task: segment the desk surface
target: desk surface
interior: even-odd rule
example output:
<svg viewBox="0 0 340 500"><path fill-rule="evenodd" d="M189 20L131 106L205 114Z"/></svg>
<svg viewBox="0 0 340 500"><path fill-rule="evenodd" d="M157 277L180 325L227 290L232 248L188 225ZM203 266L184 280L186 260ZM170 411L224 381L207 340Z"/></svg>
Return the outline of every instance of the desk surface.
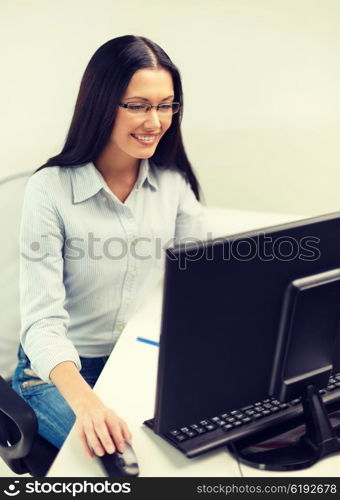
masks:
<svg viewBox="0 0 340 500"><path fill-rule="evenodd" d="M340 476L340 455L329 457L310 468L300 471L285 473L262 471L238 464L223 448L193 459L188 459L141 423L153 415L156 384L158 352L158 347L135 340L139 335L156 341L159 337L161 314L162 286L161 282L126 326L101 375L94 389L101 399L127 421L133 436L132 444L138 458L141 476L148 477L235 477L284 476L295 477L299 476L312 477ZM80 441L73 429L65 442L49 472L48 477L103 477L104 475L97 460L88 458L83 451ZM213 236L235 233L238 226L238 232L296 219L300 217L269 214L258 214L234 211L217 210L211 214Z"/></svg>

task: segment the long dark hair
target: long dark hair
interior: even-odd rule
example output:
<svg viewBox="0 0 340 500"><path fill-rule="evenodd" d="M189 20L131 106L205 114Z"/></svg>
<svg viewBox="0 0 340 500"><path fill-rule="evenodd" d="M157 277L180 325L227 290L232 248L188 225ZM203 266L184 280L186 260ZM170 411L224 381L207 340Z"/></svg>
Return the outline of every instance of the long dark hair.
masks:
<svg viewBox="0 0 340 500"><path fill-rule="evenodd" d="M185 151L182 139L180 127L183 109L183 97L181 81L179 71L162 48L147 38L131 35L126 35L108 41L97 50L89 61L81 82L73 116L63 149L60 153L52 157L36 171L51 166L69 167L83 165L96 159L107 144L113 128L117 106L129 83L134 73L138 70L157 66L166 69L172 76L175 96L174 101L182 103L180 112L174 115L171 125L160 141L154 154L150 160L156 166L174 166L184 173L198 200L200 196L200 186Z"/></svg>

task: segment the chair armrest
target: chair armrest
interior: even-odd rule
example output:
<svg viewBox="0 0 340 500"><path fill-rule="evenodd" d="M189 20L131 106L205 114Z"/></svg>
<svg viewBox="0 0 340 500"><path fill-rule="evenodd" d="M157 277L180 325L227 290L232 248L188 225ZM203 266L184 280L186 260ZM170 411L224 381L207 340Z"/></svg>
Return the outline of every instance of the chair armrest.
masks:
<svg viewBox="0 0 340 500"><path fill-rule="evenodd" d="M0 375L0 456L5 460L19 459L26 456L29 452L32 446L33 441L36 436L38 429L38 422L35 414L33 410L24 399L20 397L4 379ZM20 431L20 439L9 447L10 436L13 435L13 431Z"/></svg>

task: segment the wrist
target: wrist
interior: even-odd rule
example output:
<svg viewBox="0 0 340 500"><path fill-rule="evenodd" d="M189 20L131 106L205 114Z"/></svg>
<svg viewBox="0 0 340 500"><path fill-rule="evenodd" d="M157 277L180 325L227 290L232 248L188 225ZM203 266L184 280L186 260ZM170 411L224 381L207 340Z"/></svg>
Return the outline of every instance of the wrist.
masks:
<svg viewBox="0 0 340 500"><path fill-rule="evenodd" d="M73 362L65 361L56 366L51 372L50 375L51 380L56 386L75 414L94 406L101 402L90 386L81 375Z"/></svg>
<svg viewBox="0 0 340 500"><path fill-rule="evenodd" d="M72 409L77 416L85 412L89 409L95 406L103 406L103 404L98 397L94 392L90 386L87 390L81 391L73 401L72 404Z"/></svg>

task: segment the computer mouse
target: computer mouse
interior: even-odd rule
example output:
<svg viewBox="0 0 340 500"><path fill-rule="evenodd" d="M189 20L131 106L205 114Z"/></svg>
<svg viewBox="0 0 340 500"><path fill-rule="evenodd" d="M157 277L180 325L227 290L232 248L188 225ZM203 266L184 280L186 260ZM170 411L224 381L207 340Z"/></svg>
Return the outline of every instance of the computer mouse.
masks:
<svg viewBox="0 0 340 500"><path fill-rule="evenodd" d="M102 456L97 457L107 477L114 477L139 476L139 469L136 455L131 445L127 442L125 442L125 449L124 453L117 451L112 454L107 453Z"/></svg>

